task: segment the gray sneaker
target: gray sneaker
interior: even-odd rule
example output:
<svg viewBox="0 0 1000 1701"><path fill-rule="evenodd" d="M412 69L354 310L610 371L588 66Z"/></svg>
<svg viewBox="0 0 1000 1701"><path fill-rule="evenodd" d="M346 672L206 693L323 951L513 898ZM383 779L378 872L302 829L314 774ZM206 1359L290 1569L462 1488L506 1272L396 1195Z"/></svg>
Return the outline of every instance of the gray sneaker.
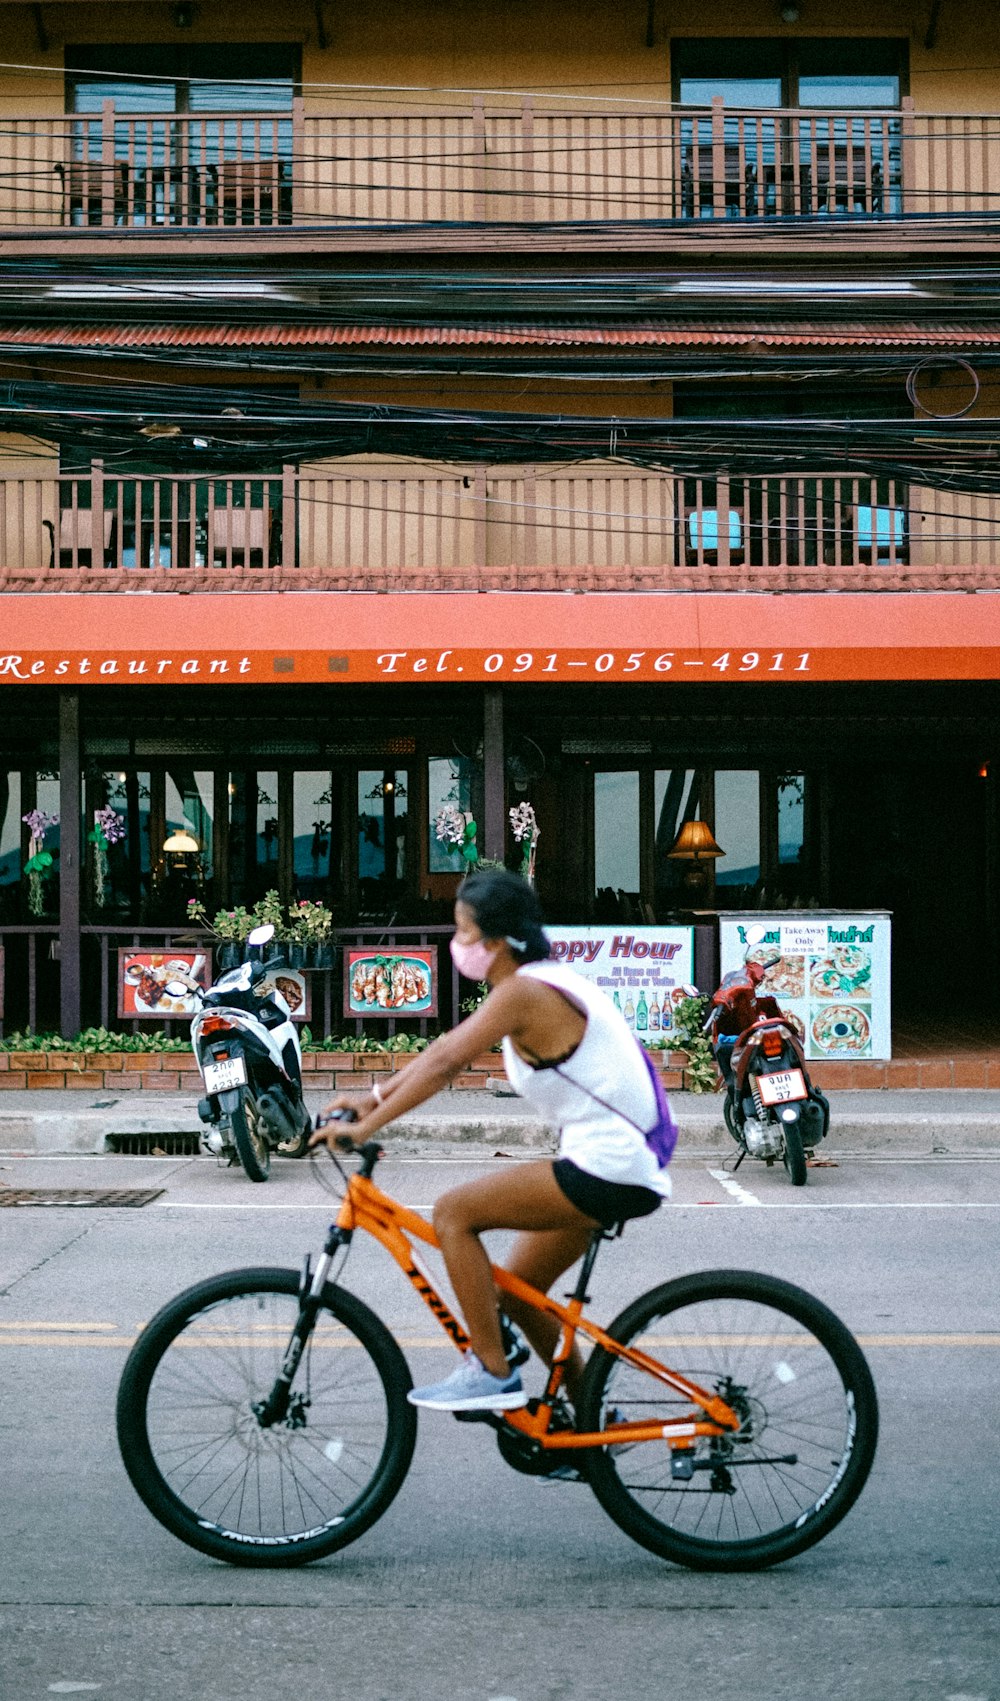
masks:
<svg viewBox="0 0 1000 1701"><path fill-rule="evenodd" d="M529 1400L516 1370L503 1379L488 1373L471 1349L464 1354L461 1364L443 1382L409 1391L407 1399L413 1405L444 1411L499 1411L523 1408Z"/></svg>

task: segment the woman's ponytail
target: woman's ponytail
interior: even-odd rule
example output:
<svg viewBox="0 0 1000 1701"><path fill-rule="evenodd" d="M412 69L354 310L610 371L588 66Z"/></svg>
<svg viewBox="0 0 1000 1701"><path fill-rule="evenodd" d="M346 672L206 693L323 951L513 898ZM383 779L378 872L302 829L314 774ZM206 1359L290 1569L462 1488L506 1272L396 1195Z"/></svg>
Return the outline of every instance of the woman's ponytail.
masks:
<svg viewBox="0 0 1000 1701"><path fill-rule="evenodd" d="M551 948L543 926L540 906L534 889L518 875L506 870L488 870L469 874L459 888L456 898L470 909L484 938L504 940L519 963L542 961L550 958Z"/></svg>

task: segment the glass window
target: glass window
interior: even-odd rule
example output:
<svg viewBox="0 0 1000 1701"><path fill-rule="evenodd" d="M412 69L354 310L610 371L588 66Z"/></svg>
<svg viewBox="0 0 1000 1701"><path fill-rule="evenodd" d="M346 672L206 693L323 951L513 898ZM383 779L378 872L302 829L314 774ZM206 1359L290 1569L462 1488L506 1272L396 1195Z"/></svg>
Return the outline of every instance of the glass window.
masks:
<svg viewBox="0 0 1000 1701"><path fill-rule="evenodd" d="M805 777L799 773L779 776L777 788L778 818L778 863L784 865L799 865L803 859L805 843Z"/></svg>
<svg viewBox="0 0 1000 1701"><path fill-rule="evenodd" d="M715 875L717 886L756 886L760 876L760 833L759 774L752 770L718 770L715 775L715 820L714 835L724 854L715 860Z"/></svg>
<svg viewBox="0 0 1000 1701"><path fill-rule="evenodd" d="M661 770L654 770L654 899L666 888L678 886L682 882L685 864L669 860L669 852L684 821L699 818L699 785L695 783L700 777L695 770Z"/></svg>
<svg viewBox="0 0 1000 1701"><path fill-rule="evenodd" d="M639 774L637 770L598 771L594 775L594 867L596 892L608 888L638 894L640 882Z"/></svg>
<svg viewBox="0 0 1000 1701"><path fill-rule="evenodd" d="M21 840L22 830L21 817L24 812L21 805L21 777L18 771L1 771L0 776L0 886L16 885L21 875Z"/></svg>
<svg viewBox="0 0 1000 1701"><path fill-rule="evenodd" d="M755 109L777 108L782 105L781 78L762 78L727 76L685 77L680 80L679 99L686 106L709 106L714 98L721 96L727 106Z"/></svg>
<svg viewBox="0 0 1000 1701"><path fill-rule="evenodd" d="M405 771L385 770L360 770L357 783L358 815L358 882L363 903L393 890L405 879L406 840L407 778Z"/></svg>
<svg viewBox="0 0 1000 1701"><path fill-rule="evenodd" d="M728 105L757 109L780 107L783 103L784 43L773 40L719 40L676 40L672 45L672 61L678 98L685 105L707 106L720 95Z"/></svg>
<svg viewBox="0 0 1000 1701"><path fill-rule="evenodd" d="M165 795L165 838L180 830L188 831L198 841L199 859L207 869L211 870L213 845L214 776L211 771L194 772L174 770L166 774Z"/></svg>
<svg viewBox="0 0 1000 1701"><path fill-rule="evenodd" d="M866 108L898 108L901 91L899 46L894 42L806 39L797 44L798 78L798 105L803 106Z"/></svg>
<svg viewBox="0 0 1000 1701"><path fill-rule="evenodd" d="M278 809L278 776L276 771L258 771L256 778L256 862L262 891L278 885L278 854L279 832Z"/></svg>
<svg viewBox="0 0 1000 1701"><path fill-rule="evenodd" d="M428 797L429 831L428 869L430 873L460 873L465 869L456 849L452 850L436 837L436 827L439 814L445 805L451 805L468 816L472 807L472 783L475 764L467 757L450 757L430 758L428 762Z"/></svg>
<svg viewBox="0 0 1000 1701"><path fill-rule="evenodd" d="M862 110L898 107L902 88L901 73L905 66L906 42L875 39L839 39L712 38L674 40L671 50L676 98L684 105L705 107L720 95L727 105L757 110L781 107L844 107Z"/></svg>
<svg viewBox="0 0 1000 1701"><path fill-rule="evenodd" d="M66 48L68 107L76 113L98 113L104 100L112 100L119 111L137 113L184 111L243 112L290 110L298 68L298 50L289 44L249 44L131 45Z"/></svg>
<svg viewBox="0 0 1000 1701"><path fill-rule="evenodd" d="M334 833L331 775L329 771L304 771L293 774L293 867L295 892L298 897L322 900L329 891Z"/></svg>

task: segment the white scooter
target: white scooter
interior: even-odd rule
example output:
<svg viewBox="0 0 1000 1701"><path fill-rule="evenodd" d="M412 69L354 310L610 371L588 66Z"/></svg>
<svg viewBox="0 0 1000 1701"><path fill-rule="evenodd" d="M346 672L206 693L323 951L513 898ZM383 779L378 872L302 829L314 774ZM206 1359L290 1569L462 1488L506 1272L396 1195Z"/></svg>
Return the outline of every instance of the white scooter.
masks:
<svg viewBox="0 0 1000 1701"><path fill-rule="evenodd" d="M239 1160L252 1182L268 1180L272 1150L294 1158L305 1155L313 1125L302 1098L301 1044L288 1004L275 983L276 972L285 966L280 957L263 961L264 948L275 934L273 925L256 928L248 937L246 961L221 976L208 992L197 988L201 1006L192 1021L191 1041L207 1095L199 1101L198 1115L207 1126L202 1142L209 1152Z"/></svg>

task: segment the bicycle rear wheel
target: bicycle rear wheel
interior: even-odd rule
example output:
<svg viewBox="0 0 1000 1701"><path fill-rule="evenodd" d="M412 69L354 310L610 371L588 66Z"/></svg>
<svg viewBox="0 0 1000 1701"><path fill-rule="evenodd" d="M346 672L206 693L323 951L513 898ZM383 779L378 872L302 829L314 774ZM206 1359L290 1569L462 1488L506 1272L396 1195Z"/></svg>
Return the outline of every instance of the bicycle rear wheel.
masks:
<svg viewBox="0 0 1000 1701"><path fill-rule="evenodd" d="M320 1558L356 1539L387 1509L405 1477L416 1443L416 1413L405 1397L412 1383L403 1353L379 1319L354 1296L328 1285L294 1380L285 1419L263 1428L252 1408L271 1393L298 1315L299 1276L295 1271L265 1268L228 1272L181 1293L153 1318L131 1351L120 1384L117 1409L118 1442L130 1480L150 1512L180 1540L208 1555L240 1565L284 1567Z"/></svg>
<svg viewBox="0 0 1000 1701"><path fill-rule="evenodd" d="M666 1284L637 1299L607 1330L620 1344L637 1346L699 1387L722 1396L742 1418L742 1429L728 1438L699 1438L689 1452L673 1451L659 1441L603 1448L588 1455L589 1482L604 1509L627 1534L654 1553L694 1569L757 1570L786 1560L817 1542L844 1517L862 1490L874 1458L878 1426L877 1398L870 1371L854 1338L828 1308L801 1289L778 1279L748 1272L711 1270ZM598 1347L588 1361L577 1416L581 1429L598 1432L610 1422L695 1417L699 1409L654 1377Z"/></svg>

